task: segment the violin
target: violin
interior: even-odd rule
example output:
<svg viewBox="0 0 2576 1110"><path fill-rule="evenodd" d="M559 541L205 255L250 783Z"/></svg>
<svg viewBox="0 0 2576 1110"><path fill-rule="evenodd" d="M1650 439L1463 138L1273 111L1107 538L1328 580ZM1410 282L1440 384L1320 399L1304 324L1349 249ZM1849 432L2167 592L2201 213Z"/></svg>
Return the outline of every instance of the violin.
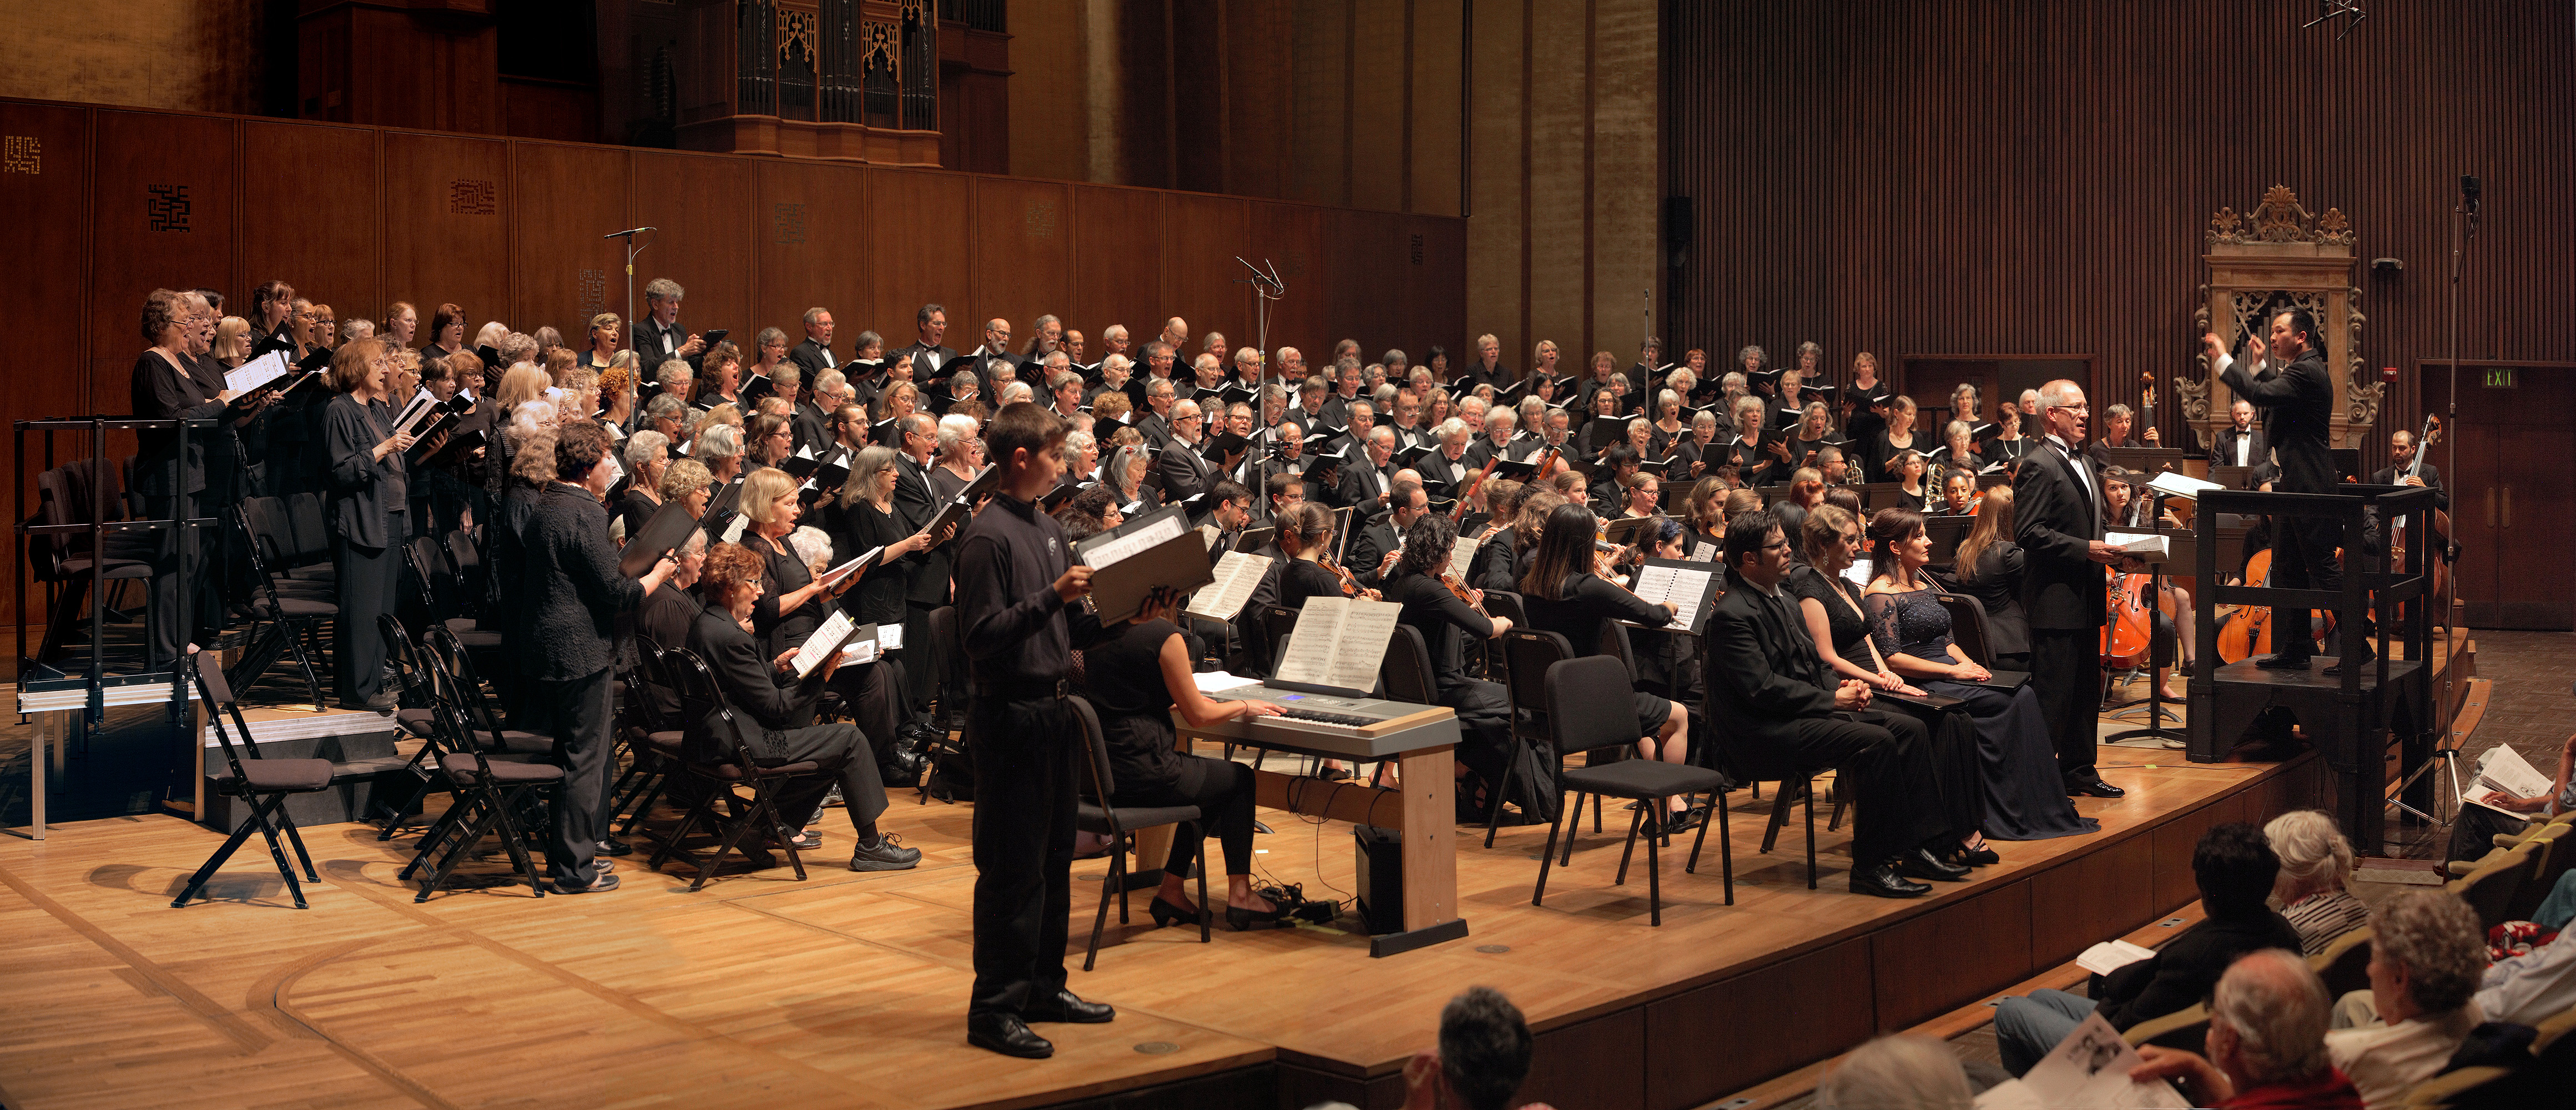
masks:
<svg viewBox="0 0 2576 1110"><path fill-rule="evenodd" d="M1353 574L1337 564L1328 556L1319 556L1317 563L1335 575L1340 582L1344 596L1350 598L1361 597L1368 592L1357 580Z"/></svg>
<svg viewBox="0 0 2576 1110"><path fill-rule="evenodd" d="M1457 575L1445 572L1439 576L1441 583L1457 598L1468 605L1480 614L1489 616L1481 604L1482 593L1467 586Z"/></svg>

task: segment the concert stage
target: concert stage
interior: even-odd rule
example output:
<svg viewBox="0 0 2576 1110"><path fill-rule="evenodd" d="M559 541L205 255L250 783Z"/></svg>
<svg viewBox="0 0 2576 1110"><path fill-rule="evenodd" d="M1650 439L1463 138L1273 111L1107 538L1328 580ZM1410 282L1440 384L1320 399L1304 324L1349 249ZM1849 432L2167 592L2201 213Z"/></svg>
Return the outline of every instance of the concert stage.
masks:
<svg viewBox="0 0 2576 1110"><path fill-rule="evenodd" d="M1113 1025L1042 1027L1059 1048L1052 1061L1014 1061L965 1046L961 1018L970 977L968 808L898 798L883 822L927 854L918 871L858 876L837 866L850 832L832 812L808 883L782 868L730 875L692 896L681 879L640 874L648 843L620 867L627 885L609 895L532 898L524 886L450 890L419 906L396 877L411 837L387 845L356 823L305 830L323 881L306 886L314 908L297 912L255 843L211 883L212 903L167 904L222 836L169 815L59 824L46 842L0 837L0 929L14 949L0 976L0 1100L14 1110L95 1106L618 1104L931 1107L1103 1105L1301 1107L1326 1098L1393 1108L1407 1056L1434 1040L1439 1007L1471 983L1504 989L1538 1029L1538 1060L1524 1097L1589 1107L1693 1107L1965 1004L2064 962L2093 941L2150 927L2194 897L2187 858L2203 829L2321 801L2328 782L2313 754L2269 763L2184 764L2179 753L2105 747L2105 774L2130 796L2079 803L2104 826L2099 835L1999 846L2005 861L1919 902L1888 902L1845 892L1847 833L1818 828L1822 889L1807 891L1795 822L1771 855L1757 854L1767 803L1733 821L1739 903L1722 906L1714 842L1696 876L1680 873L1687 838L1664 857L1665 925L1648 927L1642 858L1624 888L1610 885L1624 826L1584 835L1541 909L1528 905L1545 826L1509 828L1491 851L1461 831L1457 873L1467 939L1371 960L1366 936L1314 928L1244 933L1149 928L1141 890L1127 930L1114 921L1095 973L1078 971L1104 861L1077 861L1071 963L1075 990L1121 1007ZM1323 898L1353 887L1350 828L1267 810L1258 866Z"/></svg>

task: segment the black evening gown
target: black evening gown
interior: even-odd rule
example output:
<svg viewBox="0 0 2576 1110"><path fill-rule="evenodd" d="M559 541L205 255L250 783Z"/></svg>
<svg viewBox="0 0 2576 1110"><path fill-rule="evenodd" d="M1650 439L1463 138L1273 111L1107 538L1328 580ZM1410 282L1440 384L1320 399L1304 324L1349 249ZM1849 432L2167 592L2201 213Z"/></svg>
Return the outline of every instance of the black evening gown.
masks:
<svg viewBox="0 0 2576 1110"><path fill-rule="evenodd" d="M2036 840L2098 832L2096 820L2080 816L2066 794L2036 690L2027 685L2010 694L1981 685L1938 680L1914 682L1927 692L1962 699L1975 721L1986 793L1984 835L1996 840ZM1864 597L1865 616L1881 653L1888 655L1904 654L1922 659L1949 659L1951 628L1948 612L1927 589L1905 593L1876 593Z"/></svg>

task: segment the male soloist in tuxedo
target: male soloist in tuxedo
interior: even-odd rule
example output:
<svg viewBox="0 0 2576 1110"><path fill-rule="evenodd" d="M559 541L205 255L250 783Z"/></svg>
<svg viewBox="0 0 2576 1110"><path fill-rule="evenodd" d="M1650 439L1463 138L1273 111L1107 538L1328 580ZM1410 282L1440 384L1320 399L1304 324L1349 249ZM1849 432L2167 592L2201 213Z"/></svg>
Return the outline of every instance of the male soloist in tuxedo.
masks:
<svg viewBox="0 0 2576 1110"><path fill-rule="evenodd" d="M2032 646L2032 675L2068 793L2108 798L2123 796L2123 789L2103 781L2096 770L2097 716L2102 694L2099 631L2104 620L2107 584L2106 567L2118 554L2103 538L2102 481L2097 462L2081 451L2089 410L2082 388L2063 378L2042 386L2040 416L2047 435L2024 459L2014 481L2016 540L2027 558L2021 594Z"/></svg>
<svg viewBox="0 0 2576 1110"><path fill-rule="evenodd" d="M823 371L838 368L839 364L831 349L835 329L831 314L824 308L817 307L808 309L802 318L807 338L789 351L789 359L804 370L804 378L809 383L818 378Z"/></svg>
<svg viewBox="0 0 2576 1110"><path fill-rule="evenodd" d="M2269 445L2262 431L2255 426L2255 410L2251 403L2240 397L2231 406L2232 425L2216 434L2211 452L2211 465L2252 467L2264 463L2269 457Z"/></svg>
<svg viewBox="0 0 2576 1110"><path fill-rule="evenodd" d="M910 705L917 712L928 706L936 695L940 663L930 655L936 640L930 635L929 618L933 611L950 603L951 545L943 544L926 552L907 592L904 631L906 645L922 645L904 669ZM938 515L941 503L929 480L937 442L936 421L926 414L917 413L897 426L891 445L898 452L893 506L908 528L919 531Z"/></svg>
<svg viewBox="0 0 2576 1110"><path fill-rule="evenodd" d="M648 283L645 290L647 317L635 325L634 342L640 367L655 368L675 357L687 360L694 370L698 368L706 345L702 336L693 335L676 323L676 316L684 296L683 288L669 278L657 278Z"/></svg>
<svg viewBox="0 0 2576 1110"><path fill-rule="evenodd" d="M1176 504L1206 492L1212 488L1221 475L1215 466L1200 456L1202 416L1198 404L1193 401L1181 401L1173 407L1171 415L1174 437L1171 445L1157 455L1155 465L1164 478L1164 498L1166 504Z"/></svg>
<svg viewBox="0 0 2576 1110"><path fill-rule="evenodd" d="M2296 306L2269 314L2269 350L2275 367L2254 375L2237 365L2215 333L2203 338L2217 376L2233 391L2263 409L2263 431L2280 469L2274 492L2333 493L2337 482L2329 447L2334 391L2312 315ZM2274 518L2274 585L2287 588L2340 591L2342 578L2335 554L2341 531L2333 517L2283 516ZM2312 662L2315 644L2305 635L2275 636L2276 654L2256 662L2265 669L2306 670ZM2359 635L2344 635L2340 660L2325 673L2339 674L2342 666L2375 661L2367 622ZM2248 339L2248 356L2260 364L2268 349L2263 339ZM2287 628L2307 627L2299 610L2282 615Z"/></svg>
<svg viewBox="0 0 2576 1110"><path fill-rule="evenodd" d="M1870 686L1856 679L1834 681L1823 667L1796 601L1781 585L1791 569L1791 545L1771 513L1755 509L1729 521L1723 551L1728 588L1711 615L1704 673L1717 727L1734 742L1766 750L1811 769L1835 768L1857 798L1850 889L1855 893L1894 898L1919 897L1932 888L1911 878L1965 879L1968 869L1938 858L1933 850L1956 843L1967 830L1935 828L1943 807L1924 788L1936 780L1930 732L1910 714L1872 711Z"/></svg>

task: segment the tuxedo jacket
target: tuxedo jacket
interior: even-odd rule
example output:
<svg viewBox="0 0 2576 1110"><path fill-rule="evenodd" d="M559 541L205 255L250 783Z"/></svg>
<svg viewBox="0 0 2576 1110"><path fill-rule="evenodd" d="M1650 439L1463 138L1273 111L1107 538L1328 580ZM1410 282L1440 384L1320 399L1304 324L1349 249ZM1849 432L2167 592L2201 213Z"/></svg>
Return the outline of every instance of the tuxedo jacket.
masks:
<svg viewBox="0 0 2576 1110"><path fill-rule="evenodd" d="M1164 494L1167 503L1176 503L1209 492L1220 477L1214 465L1200 456L1196 448L1175 439L1156 457L1156 468L1164 476Z"/></svg>
<svg viewBox="0 0 2576 1110"><path fill-rule="evenodd" d="M2028 453L2014 480L2015 538L2026 558L2021 596L2029 627L2036 630L2075 630L2099 628L2104 622L2107 584L2106 567L2089 559L2090 543L2104 538L2103 513L2098 497L2102 487L2098 463L2080 451L2071 455L2052 440L2043 440Z"/></svg>
<svg viewBox="0 0 2576 1110"><path fill-rule="evenodd" d="M1715 724L1728 737L1754 740L1774 750L1792 750L1797 742L1796 721L1825 718L1835 713L1834 690L1794 600L1783 586L1779 597L1769 596L1729 570L1724 594L1716 601L1707 629L1705 676Z"/></svg>
<svg viewBox="0 0 2576 1110"><path fill-rule="evenodd" d="M959 357L957 352L943 345L932 347L917 342L892 352L886 357L889 366L896 356L907 355L913 359L914 381L918 383L927 383L933 374L950 374L954 372L951 364ZM935 367L928 364L925 355L935 355L937 362Z"/></svg>
<svg viewBox="0 0 2576 1110"><path fill-rule="evenodd" d="M666 329L648 315L634 325L634 343L640 366L645 368L648 378L657 373L661 364L671 359L678 348L686 343L689 329L675 321ZM687 360L694 370L702 366L701 356L690 356Z"/></svg>
<svg viewBox="0 0 2576 1110"><path fill-rule="evenodd" d="M941 501L929 480L930 472L911 458L899 453L895 466L898 478L891 502L907 528L918 531L938 515ZM907 601L934 606L946 602L950 572L950 552L955 546L953 536L951 542L924 552L922 567L915 573L907 593Z"/></svg>
<svg viewBox="0 0 2576 1110"><path fill-rule="evenodd" d="M808 338L791 349L788 358L803 370L805 387L810 388L818 376L825 370L839 368L840 363L827 347Z"/></svg>
<svg viewBox="0 0 2576 1110"><path fill-rule="evenodd" d="M2287 365L2256 376L2247 374L2242 364L2228 361L2219 374L2229 387L2261 409L2262 429L2282 472L2275 488L2283 492L2329 493L2337 483L2329 448L2334 389L2321 352L2309 349Z"/></svg>
<svg viewBox="0 0 2576 1110"><path fill-rule="evenodd" d="M2251 440L2244 465L2251 467L2260 465L2268 459L2269 443L2260 427L2250 428L2242 434L2231 427L2217 432L2211 454L2211 465L2216 466L2236 466L2236 450L2238 439Z"/></svg>

